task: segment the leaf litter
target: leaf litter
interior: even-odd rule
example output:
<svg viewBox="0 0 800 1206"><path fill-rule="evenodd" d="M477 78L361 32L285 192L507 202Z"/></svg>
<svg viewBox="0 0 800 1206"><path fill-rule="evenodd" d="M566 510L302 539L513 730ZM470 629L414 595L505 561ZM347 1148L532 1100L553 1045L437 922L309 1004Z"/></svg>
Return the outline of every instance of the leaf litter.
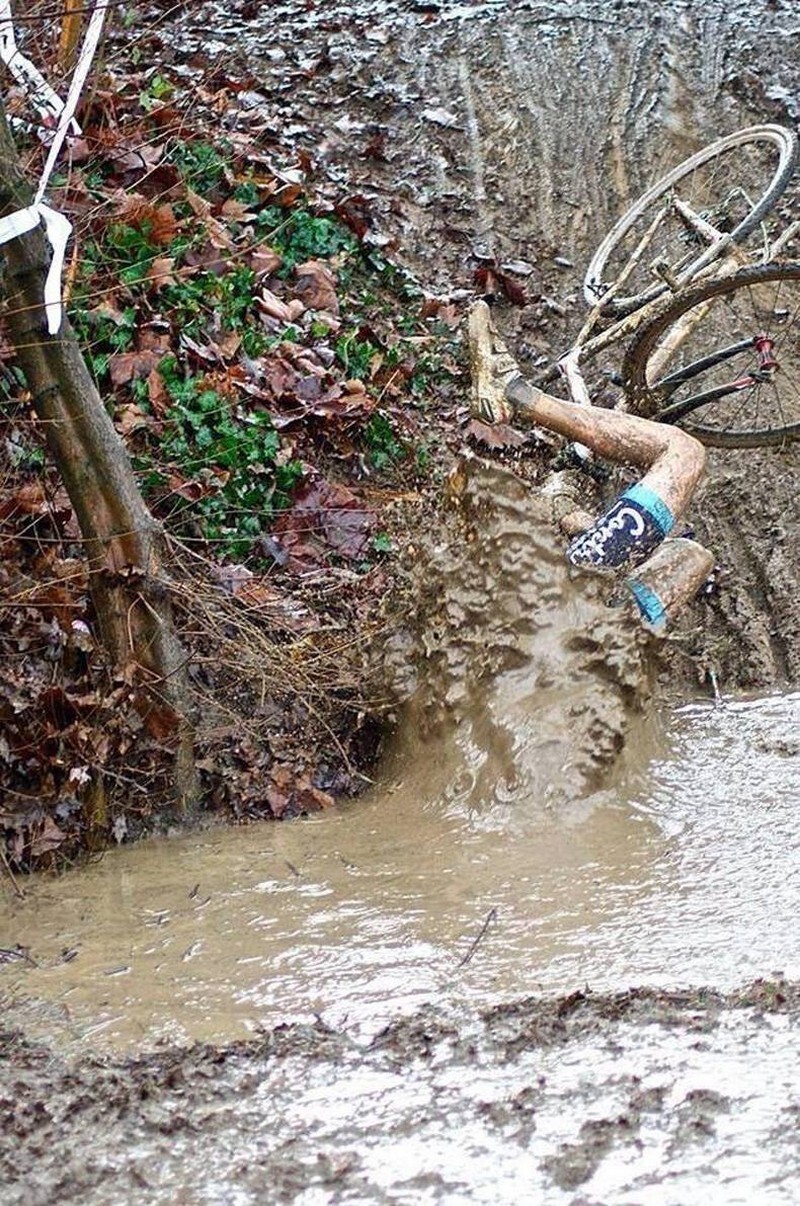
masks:
<svg viewBox="0 0 800 1206"><path fill-rule="evenodd" d="M369 647L386 620L393 578L386 560L398 543L386 531L437 490L431 467L443 458L464 385L457 328L461 304L429 297L395 263L375 224L370 196L349 191L282 127L247 67L172 43L159 7L143 7L133 43L119 21L110 28L106 63L80 113L82 132L50 199L76 226L67 289L71 316L106 404L134 462L144 494L172 543L171 583L199 713L197 754L207 808L237 819L290 816L329 807L335 798L358 791L379 743L382 687L368 673ZM169 750L141 726L127 681L109 676L88 591L88 568L75 515L46 453L41 427L6 346L1 387L0 566L3 662L0 671L0 818L10 870L62 866L105 843L133 838L157 824L159 804L168 797ZM48 44L42 4L33 6L25 30L56 76L56 45ZM34 171L38 145L33 131L22 147ZM302 87L302 72L285 71L285 88Z"/></svg>

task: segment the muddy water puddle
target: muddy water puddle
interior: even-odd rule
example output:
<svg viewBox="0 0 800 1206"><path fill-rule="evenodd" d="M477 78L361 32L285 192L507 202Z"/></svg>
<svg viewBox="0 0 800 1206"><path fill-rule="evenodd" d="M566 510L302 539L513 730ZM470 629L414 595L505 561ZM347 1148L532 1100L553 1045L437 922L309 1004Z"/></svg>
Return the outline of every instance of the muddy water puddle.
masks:
<svg viewBox="0 0 800 1206"><path fill-rule="evenodd" d="M331 1025L369 1034L394 1017L427 1003L475 1005L532 994L615 990L636 983L660 986L712 984L722 990L777 972L800 978L800 948L796 920L800 889L796 811L800 791L799 694L683 707L662 724L641 724L612 786L577 803L549 809L535 799L481 803L467 774L442 789L437 768L463 764L457 735L415 747L415 766L400 747L372 797L316 819L231 831L215 830L108 854L96 865L26 887L27 900L5 899L1 944L27 946L37 966L14 963L1 968L5 1003L27 1032L73 1050L137 1050L195 1039L225 1041L283 1021L321 1017Z"/></svg>

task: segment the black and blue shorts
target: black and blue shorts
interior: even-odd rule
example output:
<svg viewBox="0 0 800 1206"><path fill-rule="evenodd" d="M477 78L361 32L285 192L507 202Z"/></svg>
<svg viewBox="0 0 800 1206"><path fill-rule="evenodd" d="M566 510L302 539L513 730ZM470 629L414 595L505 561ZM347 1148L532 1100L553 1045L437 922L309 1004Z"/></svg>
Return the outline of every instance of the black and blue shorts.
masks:
<svg viewBox="0 0 800 1206"><path fill-rule="evenodd" d="M599 569L616 569L637 564L645 560L670 532L676 521L669 507L654 491L637 483L626 490L603 516L571 542L567 550L567 558L571 564Z"/></svg>

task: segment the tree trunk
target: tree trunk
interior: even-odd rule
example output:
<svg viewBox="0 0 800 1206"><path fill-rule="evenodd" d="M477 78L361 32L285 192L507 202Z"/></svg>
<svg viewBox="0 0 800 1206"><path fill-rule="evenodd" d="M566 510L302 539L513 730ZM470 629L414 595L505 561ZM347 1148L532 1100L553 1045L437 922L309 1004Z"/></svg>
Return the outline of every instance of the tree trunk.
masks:
<svg viewBox="0 0 800 1206"><path fill-rule="evenodd" d="M125 450L90 375L76 337L65 315L57 335L48 334L44 303L44 281L50 260L42 226L0 248L5 264L6 323L54 461L62 477L82 533L89 566L90 589L104 646L116 676L123 676L134 688L136 706L149 732L174 746L176 795L183 810L190 809L196 793L192 746L192 721L185 655L175 632L170 599L163 568L165 547L162 530L144 503ZM0 103L0 216L31 204L32 192L23 177L16 150Z"/></svg>

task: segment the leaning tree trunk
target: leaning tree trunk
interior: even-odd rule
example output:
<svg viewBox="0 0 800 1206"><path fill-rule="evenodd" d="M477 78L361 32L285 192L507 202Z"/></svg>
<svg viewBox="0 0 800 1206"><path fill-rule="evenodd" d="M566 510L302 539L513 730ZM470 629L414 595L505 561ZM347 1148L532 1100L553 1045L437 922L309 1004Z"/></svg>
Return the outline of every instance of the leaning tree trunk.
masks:
<svg viewBox="0 0 800 1206"><path fill-rule="evenodd" d="M174 744L176 794L184 810L191 806L195 794L191 714L185 656L175 631L170 600L163 571L164 545L162 530L143 502L126 451L91 378L74 331L65 316L56 336L48 334L44 303L44 281L49 263L48 249L41 227L0 247L5 264L6 326L28 385L54 461L62 477L80 527L88 557L90 590L104 647L115 672L133 685L136 705L150 734ZM31 191L22 174L17 152L0 102L0 217L32 203Z"/></svg>

